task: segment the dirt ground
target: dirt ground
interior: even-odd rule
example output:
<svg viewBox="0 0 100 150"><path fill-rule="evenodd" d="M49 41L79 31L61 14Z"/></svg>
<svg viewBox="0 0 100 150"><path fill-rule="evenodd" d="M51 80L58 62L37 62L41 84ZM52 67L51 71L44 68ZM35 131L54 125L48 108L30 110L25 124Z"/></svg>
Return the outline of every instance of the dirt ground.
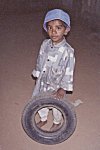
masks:
<svg viewBox="0 0 100 150"><path fill-rule="evenodd" d="M73 135L69 139L64 142L60 144L54 145L46 145L40 144L34 141L27 136L22 127L21 122L21 118L22 112L25 106L29 100L31 96L34 86L34 82L31 77L32 70L35 66L37 54L41 43L45 36L42 30L42 23L43 13L37 13L37 14L17 15L1 16L0 19L0 150L31 150L35 149L40 150L48 150L52 147L52 150L88 150L100 150L100 50L99 52L100 44L100 34L96 33L95 31L91 32L85 28L87 26L80 26L80 24L72 23L72 29L68 37L68 41L72 46L75 49L76 63L74 81L74 91L72 95L68 95L68 99L73 102L78 99L79 99L84 103L75 108L77 117L77 126L75 131Z"/></svg>

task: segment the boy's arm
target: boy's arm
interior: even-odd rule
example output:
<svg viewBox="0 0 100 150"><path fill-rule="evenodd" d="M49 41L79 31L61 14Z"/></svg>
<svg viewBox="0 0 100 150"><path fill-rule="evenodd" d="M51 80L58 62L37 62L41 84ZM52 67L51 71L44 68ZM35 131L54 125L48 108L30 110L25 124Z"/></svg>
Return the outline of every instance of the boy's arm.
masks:
<svg viewBox="0 0 100 150"><path fill-rule="evenodd" d="M74 71L75 61L74 53L72 53L74 52L70 53L68 61L66 65L67 65L66 69L65 74L61 82L60 88L55 92L52 94L58 99L62 99L66 93L66 91L73 91L73 75Z"/></svg>
<svg viewBox="0 0 100 150"><path fill-rule="evenodd" d="M37 68L33 69L32 74L32 76L38 78L42 69L43 64L43 60L44 50L44 45L45 47L44 43L45 42L43 42L40 49L37 60L36 67Z"/></svg>
<svg viewBox="0 0 100 150"><path fill-rule="evenodd" d="M61 82L61 86L60 87L66 91L73 91L73 75L74 71L75 61L74 52L71 52L69 55L69 59L68 60L66 69L65 74Z"/></svg>

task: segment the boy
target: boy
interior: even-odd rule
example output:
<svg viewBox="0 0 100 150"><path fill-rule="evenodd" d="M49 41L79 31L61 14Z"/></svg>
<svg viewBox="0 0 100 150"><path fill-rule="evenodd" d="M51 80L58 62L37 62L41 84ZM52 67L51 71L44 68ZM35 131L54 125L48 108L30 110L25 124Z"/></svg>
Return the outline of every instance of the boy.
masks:
<svg viewBox="0 0 100 150"><path fill-rule="evenodd" d="M45 17L43 25L44 30L46 31L50 38L51 39L48 39L44 40L41 46L39 54L37 61L36 69L33 70L32 75L37 78L36 85L33 92L33 96L35 96L39 94L41 92L51 91L52 93L56 98L55 100L57 100L62 99L65 95L67 90L68 91L73 91L73 75L75 60L74 55L74 51L72 47L66 42L65 37L68 33L70 30L70 18L68 14L62 10L60 9L55 9L48 12ZM53 131L57 129L61 124L62 115L60 111L59 111L55 108L53 108L53 114L54 118L52 127L51 127L50 131ZM47 122L47 118L49 110L48 108L44 108L38 111L39 114L41 119L39 123L36 124L40 127L44 126Z"/></svg>

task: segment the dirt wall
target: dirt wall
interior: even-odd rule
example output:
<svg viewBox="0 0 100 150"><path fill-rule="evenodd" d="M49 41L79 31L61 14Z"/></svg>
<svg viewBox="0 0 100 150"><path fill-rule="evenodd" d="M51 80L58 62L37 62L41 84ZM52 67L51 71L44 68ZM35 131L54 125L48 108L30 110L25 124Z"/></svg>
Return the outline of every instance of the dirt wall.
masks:
<svg viewBox="0 0 100 150"><path fill-rule="evenodd" d="M99 12L100 5L100 1L98 0L86 0L88 1L84 0L76 0L78 1L73 1L73 5L72 9L75 20L76 19L78 18L79 19L83 22L81 23L85 23L86 26L94 30L99 31L100 19L100 10Z"/></svg>
<svg viewBox="0 0 100 150"><path fill-rule="evenodd" d="M45 12L50 9L57 8L61 8L67 10L70 15L72 15L72 16L74 20L80 19L83 24L84 22L86 26L90 28L90 27L97 32L99 31L100 17L100 10L99 12L100 5L100 0L76 0L78 1L70 0L50 0L52 1L46 0L47 1L43 0L42 1L40 0L36 1L36 0L33 1L33 0L28 1L24 0L5 0L0 0L0 15L3 15L8 14L6 15L13 14L22 14L31 13L39 11L45 11Z"/></svg>

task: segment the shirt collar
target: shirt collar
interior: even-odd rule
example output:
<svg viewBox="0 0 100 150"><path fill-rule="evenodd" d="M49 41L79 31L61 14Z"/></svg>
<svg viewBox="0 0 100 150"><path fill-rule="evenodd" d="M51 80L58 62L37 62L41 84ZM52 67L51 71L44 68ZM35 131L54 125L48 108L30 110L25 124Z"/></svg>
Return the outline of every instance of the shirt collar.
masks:
<svg viewBox="0 0 100 150"><path fill-rule="evenodd" d="M53 47L58 48L64 45L65 45L66 41L65 36L64 39L60 42L57 44L53 44L51 39L49 44L52 46L50 47Z"/></svg>

